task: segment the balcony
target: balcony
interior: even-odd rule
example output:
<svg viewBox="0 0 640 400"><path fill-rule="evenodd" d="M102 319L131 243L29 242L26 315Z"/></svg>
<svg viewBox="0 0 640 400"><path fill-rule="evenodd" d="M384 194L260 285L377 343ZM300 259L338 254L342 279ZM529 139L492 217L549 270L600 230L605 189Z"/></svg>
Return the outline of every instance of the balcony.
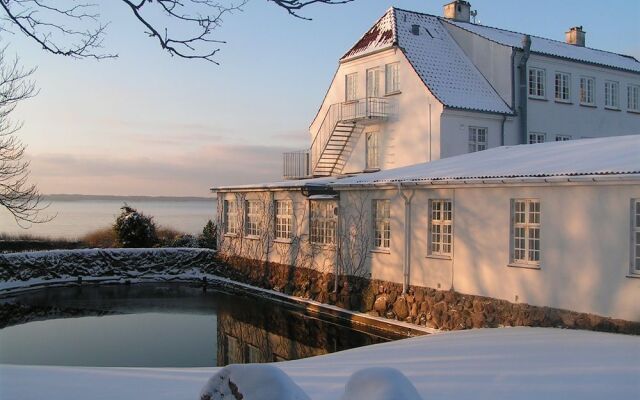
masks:
<svg viewBox="0 0 640 400"><path fill-rule="evenodd" d="M284 179L302 179L311 177L310 162L310 154L309 150L301 150L299 151L283 153L283 175Z"/></svg>

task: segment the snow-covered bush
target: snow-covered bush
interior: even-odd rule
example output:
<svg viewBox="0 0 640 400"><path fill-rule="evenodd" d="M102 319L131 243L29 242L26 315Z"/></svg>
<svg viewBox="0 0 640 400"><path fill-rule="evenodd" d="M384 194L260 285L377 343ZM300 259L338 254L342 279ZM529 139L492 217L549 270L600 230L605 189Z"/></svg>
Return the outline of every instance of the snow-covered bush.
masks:
<svg viewBox="0 0 640 400"><path fill-rule="evenodd" d="M404 374L395 368L383 367L373 367L360 370L354 373L350 378L346 385L344 394L340 400L422 400L415 387Z"/></svg>
<svg viewBox="0 0 640 400"><path fill-rule="evenodd" d="M199 242L199 246L203 248L216 249L217 245L217 227L212 220L209 220L203 229L202 234L198 237Z"/></svg>
<svg viewBox="0 0 640 400"><path fill-rule="evenodd" d="M158 242L155 223L153 221L153 217L147 216L133 208L125 204L121 209L122 213L117 217L114 227L117 237L119 245L123 247L152 247Z"/></svg>

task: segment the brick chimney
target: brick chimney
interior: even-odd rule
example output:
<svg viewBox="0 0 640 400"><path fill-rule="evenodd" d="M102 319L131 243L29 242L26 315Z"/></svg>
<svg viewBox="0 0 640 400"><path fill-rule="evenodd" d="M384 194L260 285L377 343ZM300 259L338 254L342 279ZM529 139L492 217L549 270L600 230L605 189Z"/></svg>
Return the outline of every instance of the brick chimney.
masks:
<svg viewBox="0 0 640 400"><path fill-rule="evenodd" d="M471 5L468 1L460 0L456 0L444 5L444 16L445 18L463 22L470 22L471 12Z"/></svg>
<svg viewBox="0 0 640 400"><path fill-rule="evenodd" d="M583 47L585 46L585 36L586 32L583 30L582 26L576 26L571 28L565 33L566 37L566 43L573 45Z"/></svg>

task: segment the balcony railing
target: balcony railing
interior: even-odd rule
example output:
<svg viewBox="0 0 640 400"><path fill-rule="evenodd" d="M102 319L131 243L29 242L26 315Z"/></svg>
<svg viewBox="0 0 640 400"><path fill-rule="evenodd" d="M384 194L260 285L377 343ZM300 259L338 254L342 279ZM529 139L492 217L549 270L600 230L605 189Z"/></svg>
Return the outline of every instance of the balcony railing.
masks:
<svg viewBox="0 0 640 400"><path fill-rule="evenodd" d="M310 162L310 155L309 150L302 150L300 151L283 153L283 175L284 179L298 179L311 177Z"/></svg>

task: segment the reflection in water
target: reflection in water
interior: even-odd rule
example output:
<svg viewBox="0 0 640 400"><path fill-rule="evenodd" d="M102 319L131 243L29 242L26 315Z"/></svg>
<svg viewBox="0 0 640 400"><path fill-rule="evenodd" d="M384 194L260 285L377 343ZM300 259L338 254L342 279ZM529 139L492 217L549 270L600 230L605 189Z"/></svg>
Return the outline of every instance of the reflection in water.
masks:
<svg viewBox="0 0 640 400"><path fill-rule="evenodd" d="M351 329L304 315L304 311L293 309L262 299L212 290L204 291L199 287L183 284L146 284L133 286L115 285L111 286L51 288L25 293L0 300L0 359L1 363L53 365L155 367L197 367L223 365L232 363L267 362L297 359L385 341L391 339Z"/></svg>

